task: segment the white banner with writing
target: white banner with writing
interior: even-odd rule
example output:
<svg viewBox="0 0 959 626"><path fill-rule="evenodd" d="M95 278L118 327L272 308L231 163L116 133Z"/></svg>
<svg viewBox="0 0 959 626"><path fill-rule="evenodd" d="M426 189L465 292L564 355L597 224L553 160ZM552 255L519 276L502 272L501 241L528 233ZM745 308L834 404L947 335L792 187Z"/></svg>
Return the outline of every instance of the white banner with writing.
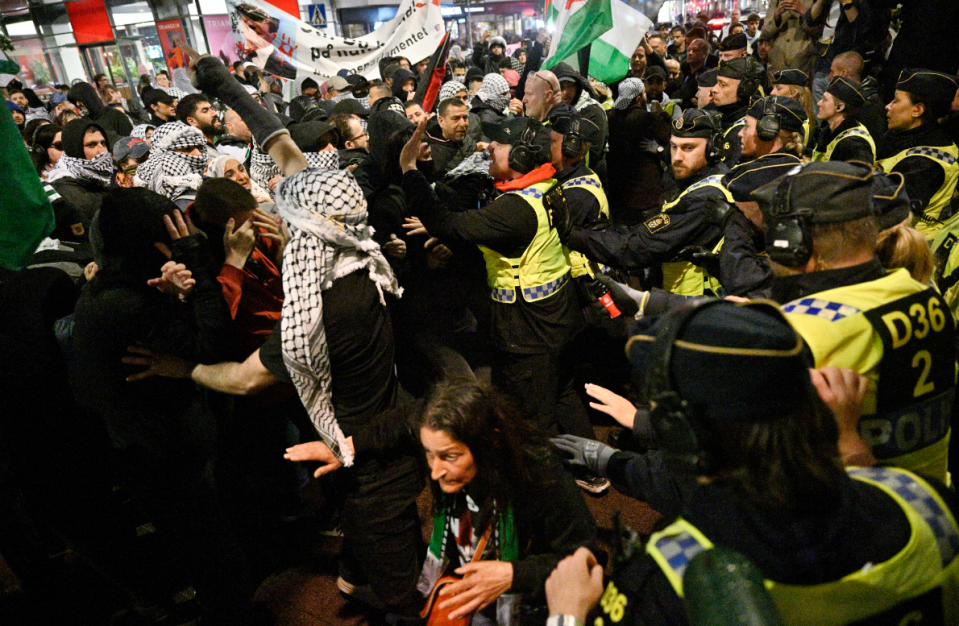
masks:
<svg viewBox="0 0 959 626"><path fill-rule="evenodd" d="M445 31L439 0L402 0L395 17L375 32L353 39L336 36L293 17L266 3L255 0L226 0L239 58L253 63L266 72L291 80L304 75L331 78L344 69L370 79L379 78L378 60L390 56L404 56L414 63L432 55L440 43Z"/></svg>

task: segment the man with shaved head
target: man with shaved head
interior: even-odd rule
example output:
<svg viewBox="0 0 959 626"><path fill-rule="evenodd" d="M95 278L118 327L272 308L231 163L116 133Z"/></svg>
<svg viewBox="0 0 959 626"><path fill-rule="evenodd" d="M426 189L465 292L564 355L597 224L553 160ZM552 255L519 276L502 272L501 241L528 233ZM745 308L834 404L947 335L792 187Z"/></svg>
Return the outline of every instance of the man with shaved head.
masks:
<svg viewBox="0 0 959 626"><path fill-rule="evenodd" d="M830 82L837 77L844 77L860 83L859 91L865 99L865 103L858 115L858 119L869 131L872 137L881 137L886 131L885 103L881 97L876 79L869 75L863 80L864 59L857 51L848 51L836 55L832 61L828 75L828 79Z"/></svg>
<svg viewBox="0 0 959 626"><path fill-rule="evenodd" d="M561 90L558 78L553 72L542 70L531 74L527 80L525 93L523 100L526 116L541 121L545 121L549 112L553 107L561 102Z"/></svg>
<svg viewBox="0 0 959 626"><path fill-rule="evenodd" d="M242 163L246 163L252 139L251 132L240 116L235 110L228 108L224 114L224 126L226 130L226 134L221 135L217 138L216 147L221 154L229 154Z"/></svg>

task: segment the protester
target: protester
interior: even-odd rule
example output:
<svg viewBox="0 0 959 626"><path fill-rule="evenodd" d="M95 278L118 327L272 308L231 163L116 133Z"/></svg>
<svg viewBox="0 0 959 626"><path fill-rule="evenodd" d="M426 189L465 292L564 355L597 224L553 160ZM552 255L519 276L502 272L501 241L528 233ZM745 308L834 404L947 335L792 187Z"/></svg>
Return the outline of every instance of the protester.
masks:
<svg viewBox="0 0 959 626"><path fill-rule="evenodd" d="M84 228L89 229L90 222L98 212L102 201L113 181L115 169L105 130L89 118L81 118L70 122L62 129L61 140L63 152L56 165L47 175L47 179L58 193L71 204L79 209L84 216Z"/></svg>

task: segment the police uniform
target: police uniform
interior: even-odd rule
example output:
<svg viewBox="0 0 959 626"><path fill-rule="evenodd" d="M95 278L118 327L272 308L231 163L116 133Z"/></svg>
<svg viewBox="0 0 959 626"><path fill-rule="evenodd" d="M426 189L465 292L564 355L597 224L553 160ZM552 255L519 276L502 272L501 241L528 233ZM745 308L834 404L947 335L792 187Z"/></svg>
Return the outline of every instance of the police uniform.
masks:
<svg viewBox="0 0 959 626"><path fill-rule="evenodd" d="M740 80L737 94L738 100L734 103L716 107L721 116L721 126L725 152L722 160L729 168L738 163L741 153L741 141L739 134L745 123L744 118L749 107L750 98L757 94L762 95L760 85L764 71L759 62L750 57L744 57L721 63L718 72L718 76Z"/></svg>
<svg viewBox="0 0 959 626"><path fill-rule="evenodd" d="M876 156L876 148L874 140L866 127L857 120L855 116L847 113L845 118L835 129L831 129L827 121L822 124L812 156L812 161L827 161L832 160L874 163ZM841 76L834 79L825 91L850 108L858 112L865 104L865 99L857 82Z"/></svg>
<svg viewBox="0 0 959 626"><path fill-rule="evenodd" d="M875 258L860 265L780 277L773 284L773 296L807 344L818 368L828 365L855 370L869 380L858 431L880 463L900 467L949 484L948 461L951 413L956 380L955 324L941 295L934 289L913 279L905 268L887 272ZM794 217L782 214L784 204L792 210L810 209L807 226L847 222L877 214L871 172L863 167L837 162L808 164L788 182L788 191L778 182L756 191L771 239L786 239L776 225ZM776 261L778 250L769 251ZM793 266L805 264L800 257Z"/></svg>
<svg viewBox="0 0 959 626"><path fill-rule="evenodd" d="M620 551L611 578L587 624L688 624L686 600L696 582L686 575L689 564L698 555L717 546L741 552L759 571L783 622L790 625L951 624L959 620L959 534L956 494L943 485L899 468L864 468L834 473L826 488L795 496L807 500L779 505L755 503L721 476L724 470L735 471L737 459L727 459L722 452L702 470L682 460L689 449L664 426L673 412L649 416L655 433L665 433L653 452L598 451L608 458L604 474L627 495L642 499L674 521L631 551ZM698 310L670 335L671 318L660 322L651 335L635 335L626 347L635 372L644 377L651 398L674 392L684 403L685 420L696 425L703 450L716 438L714 430L768 421L776 416L803 415L813 397L802 342L784 319L758 303L741 306L721 301ZM667 336L674 342L668 354L661 346ZM708 482L696 481L696 476L720 476ZM793 485L802 484L802 477L796 474ZM666 388L650 380L669 381ZM756 607L741 607L750 615Z"/></svg>
<svg viewBox="0 0 959 626"><path fill-rule="evenodd" d="M959 238L959 213L948 219L936 236L931 245L931 249L935 258L935 271L934 278L936 286L952 312L953 316L959 319L959 246L955 246Z"/></svg>
<svg viewBox="0 0 959 626"><path fill-rule="evenodd" d="M959 180L959 149L946 132L936 123L925 123L915 129L902 131L891 130L885 134L879 147L877 165L885 172L901 172L904 176L908 195L915 204L913 211L916 218L916 228L931 240L935 238L945 221L950 217L949 206ZM895 90L920 96L926 100L933 118L947 114L957 89L955 77L920 69L903 71Z"/></svg>
<svg viewBox="0 0 959 626"><path fill-rule="evenodd" d="M661 269L663 288L673 293L689 297L724 294L719 280L702 268L678 257L680 251L688 246L696 246L716 252L722 244L722 226L708 221L709 214L705 209L710 202L731 203L732 197L722 184L722 177L728 170L721 162L714 162L687 178L678 181L678 188L671 199L665 202L660 213L633 228L599 231L573 227L565 243L570 249L584 253L586 257L613 267L631 271L647 268ZM701 110L693 109L685 112L682 117L674 122L673 134L682 137L703 137L713 133L712 118Z"/></svg>
<svg viewBox="0 0 959 626"><path fill-rule="evenodd" d="M771 83L774 86L780 84L790 85L807 89L810 83L808 75L804 72L795 68L785 68L777 72L773 73ZM803 126L802 134L804 146L809 146L812 138L812 129L810 121L807 115L807 119Z"/></svg>
<svg viewBox="0 0 959 626"><path fill-rule="evenodd" d="M425 176L416 171L405 173L403 183L409 206L416 207L417 214L431 235L451 244L468 243L479 246L485 261L492 317L491 342L494 353L493 384L513 397L542 432L554 428L560 405L566 402L574 409L579 400L560 372L560 352L582 328L582 313L575 290L570 287L571 268L567 252L550 224L543 205L543 194L555 184L555 171L549 163L549 133L539 122L525 118L513 118L497 124L483 124L484 134L492 140L513 145L512 157L524 150L533 153L523 178L496 184L501 194L483 208L457 212L440 206Z"/></svg>

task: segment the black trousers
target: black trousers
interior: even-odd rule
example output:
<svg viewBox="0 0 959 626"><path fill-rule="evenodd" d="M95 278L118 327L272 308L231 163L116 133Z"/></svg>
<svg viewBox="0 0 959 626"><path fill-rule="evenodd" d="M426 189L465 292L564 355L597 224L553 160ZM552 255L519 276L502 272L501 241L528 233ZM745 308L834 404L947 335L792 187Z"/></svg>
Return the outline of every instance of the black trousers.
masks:
<svg viewBox="0 0 959 626"><path fill-rule="evenodd" d="M494 387L513 398L536 429L550 436L561 433L590 438L595 436L583 403L575 388L573 371L570 365L570 353L553 353L521 354L498 351L493 356L492 379Z"/></svg>
<svg viewBox="0 0 959 626"><path fill-rule="evenodd" d="M409 454L369 454L358 455L353 467L341 469L331 474L333 497L341 509L341 525L344 536L344 558L356 568L389 612L403 621L417 619L425 601L416 588L425 552L416 500L426 484L418 460Z"/></svg>

